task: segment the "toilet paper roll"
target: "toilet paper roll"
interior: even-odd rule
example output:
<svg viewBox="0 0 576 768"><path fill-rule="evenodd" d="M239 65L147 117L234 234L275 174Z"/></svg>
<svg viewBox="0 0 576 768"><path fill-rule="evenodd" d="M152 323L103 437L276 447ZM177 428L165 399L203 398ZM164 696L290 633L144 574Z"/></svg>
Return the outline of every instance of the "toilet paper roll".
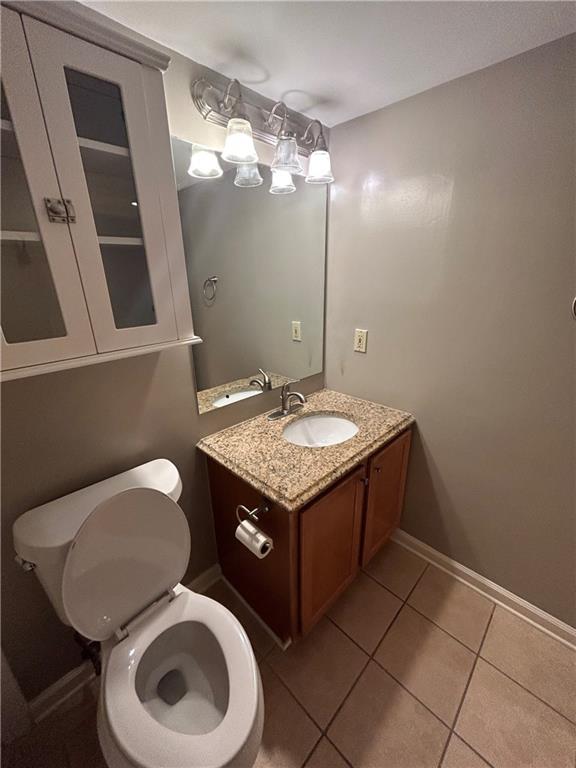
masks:
<svg viewBox="0 0 576 768"><path fill-rule="evenodd" d="M273 540L267 536L259 529L248 520L244 520L236 529L235 536L247 549L260 559L265 557L273 550Z"/></svg>

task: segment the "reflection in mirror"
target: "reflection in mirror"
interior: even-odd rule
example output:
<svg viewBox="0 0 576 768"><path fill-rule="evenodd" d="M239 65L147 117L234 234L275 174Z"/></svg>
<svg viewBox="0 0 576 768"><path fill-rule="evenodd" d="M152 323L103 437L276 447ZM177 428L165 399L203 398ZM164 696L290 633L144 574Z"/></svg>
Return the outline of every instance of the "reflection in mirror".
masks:
<svg viewBox="0 0 576 768"><path fill-rule="evenodd" d="M260 164L257 169L264 182L257 186L242 187L234 184L238 168L217 157L224 174L217 178L201 179L189 176L192 144L173 137L172 146L195 332L204 340L193 351L200 414L224 406L323 371L323 347L326 209L326 186L305 184L304 177L294 177L295 192L288 194L270 194L271 174L269 167Z"/></svg>

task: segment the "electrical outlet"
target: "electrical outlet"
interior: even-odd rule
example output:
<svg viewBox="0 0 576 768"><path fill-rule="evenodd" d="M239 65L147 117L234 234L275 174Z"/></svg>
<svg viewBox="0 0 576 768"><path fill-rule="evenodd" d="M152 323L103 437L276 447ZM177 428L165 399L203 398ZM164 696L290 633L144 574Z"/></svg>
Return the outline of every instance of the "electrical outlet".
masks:
<svg viewBox="0 0 576 768"><path fill-rule="evenodd" d="M301 325L301 321L292 321L291 325L292 327L292 340L298 342L302 342Z"/></svg>
<svg viewBox="0 0 576 768"><path fill-rule="evenodd" d="M368 331L364 329L355 329L354 338L354 344L353 348L355 352L366 353L367 343L367 337Z"/></svg>

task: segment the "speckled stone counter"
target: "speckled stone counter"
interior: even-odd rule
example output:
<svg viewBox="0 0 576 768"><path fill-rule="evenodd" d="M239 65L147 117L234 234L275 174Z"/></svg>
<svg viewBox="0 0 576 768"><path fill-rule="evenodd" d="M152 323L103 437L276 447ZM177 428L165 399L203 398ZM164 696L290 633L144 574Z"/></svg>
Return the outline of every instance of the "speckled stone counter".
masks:
<svg viewBox="0 0 576 768"><path fill-rule="evenodd" d="M269 421L266 413L203 438L198 444L198 448L255 488L269 499L292 511L300 508L413 423L414 417L408 413L325 389L310 395L304 407L291 416L275 421ZM357 424L359 431L354 437L337 445L315 448L296 446L283 439L282 432L288 423L313 413L326 413L345 416Z"/></svg>
<svg viewBox="0 0 576 768"><path fill-rule="evenodd" d="M250 377L243 378L197 392L198 406L200 415L221 406L215 406L214 401L220 397L234 394L247 389L251 389L249 381L253 378L261 378L261 374L257 373ZM278 388L293 380L280 374L273 373L269 373L272 389ZM261 394L260 390L254 387L254 396Z"/></svg>

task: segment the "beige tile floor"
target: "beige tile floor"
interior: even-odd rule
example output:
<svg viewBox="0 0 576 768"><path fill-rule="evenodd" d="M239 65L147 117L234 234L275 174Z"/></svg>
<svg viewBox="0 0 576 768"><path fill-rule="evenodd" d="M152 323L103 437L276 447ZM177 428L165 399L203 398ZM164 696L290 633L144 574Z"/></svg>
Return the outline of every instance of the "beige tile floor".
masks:
<svg viewBox="0 0 576 768"><path fill-rule="evenodd" d="M393 542L378 555L307 638L283 652L223 581L213 586L207 594L228 606L245 626L261 668L266 708L265 730L256 768L515 768L576 768L576 652L417 557ZM23 739L6 749L2 765L14 768L105 768L95 732L95 686L75 697Z"/></svg>

